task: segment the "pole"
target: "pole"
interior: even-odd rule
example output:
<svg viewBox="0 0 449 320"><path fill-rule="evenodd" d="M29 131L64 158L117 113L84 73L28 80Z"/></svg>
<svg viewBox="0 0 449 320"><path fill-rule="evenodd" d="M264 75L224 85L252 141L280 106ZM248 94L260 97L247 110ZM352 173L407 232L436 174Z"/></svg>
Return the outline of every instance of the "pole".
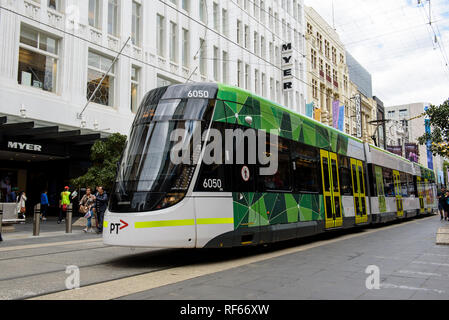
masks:
<svg viewBox="0 0 449 320"><path fill-rule="evenodd" d="M41 207L40 203L39 203L35 205L34 210L33 230L33 236L39 236L40 232L40 211Z"/></svg>
<svg viewBox="0 0 449 320"><path fill-rule="evenodd" d="M72 218L73 204L69 204L67 208L66 217L66 233L72 233Z"/></svg>
<svg viewBox="0 0 449 320"><path fill-rule="evenodd" d="M82 116L84 112L89 104L93 99L95 95L99 89L101 85L112 69L115 63L118 59L119 57L122 53L128 43L131 38L132 37L129 37L118 54L115 58L107 71L104 75L100 82L98 84L96 88L90 97L82 111L78 116L79 119L82 119Z"/></svg>
<svg viewBox="0 0 449 320"><path fill-rule="evenodd" d="M2 228L3 212L3 205L0 205L0 242L2 242L3 241L2 236Z"/></svg>

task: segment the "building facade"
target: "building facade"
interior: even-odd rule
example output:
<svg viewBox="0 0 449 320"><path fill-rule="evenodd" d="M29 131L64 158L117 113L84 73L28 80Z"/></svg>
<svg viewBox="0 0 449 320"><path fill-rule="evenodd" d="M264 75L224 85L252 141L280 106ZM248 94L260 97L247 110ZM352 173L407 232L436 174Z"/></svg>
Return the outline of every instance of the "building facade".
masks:
<svg viewBox="0 0 449 320"><path fill-rule="evenodd" d="M365 92L365 88L372 92L371 77L368 72L368 82L362 80L366 80L365 76L360 77L358 73L358 64L354 59L348 60L348 54L336 31L311 7L305 7L306 29L307 73L308 89L306 115L353 136L357 136L366 142L373 143L371 137L374 130L370 124L373 119L373 104L372 96ZM360 93L360 114L356 114L356 97ZM354 68L352 74L350 67ZM363 67L361 71L367 71ZM348 64L353 61L353 65Z"/></svg>
<svg viewBox="0 0 449 320"><path fill-rule="evenodd" d="M74 127L127 134L140 100L146 92L156 87L174 83L213 81L239 86L300 112L305 112L305 62L302 54L304 46L304 17L302 0L250 0L229 1L219 0L89 0L81 1L59 0L1 0L0 29L3 35L0 39L0 95L3 105L1 113L17 115L24 109L26 117ZM284 74L282 60L282 47L289 42L292 46L291 75L292 87L290 91L283 91ZM107 75L84 113L80 115L88 99L108 71ZM112 66L113 61L130 36L131 39L123 49L123 53Z"/></svg>
<svg viewBox="0 0 449 320"><path fill-rule="evenodd" d="M426 145L419 145L418 138L424 135L430 128L426 123L426 119L422 115L431 103L412 103L403 105L385 107L386 117L388 121L386 125L387 131L387 147L390 151L403 156L412 161L418 162L422 165L430 169L434 170L440 184L444 183L444 178L443 169L444 159L440 156L434 156L428 150Z"/></svg>
<svg viewBox="0 0 449 320"><path fill-rule="evenodd" d="M31 193L29 205L33 205L44 187L57 199L58 192L75 177L85 172L89 165L89 148L95 140L115 132L128 134L140 101L149 90L169 84L192 82L218 82L238 86L304 114L306 89L304 49L304 35L305 25L303 0L55 0L0 0L0 142L0 179L11 181L22 190ZM85 156L76 158L80 152Z"/></svg>

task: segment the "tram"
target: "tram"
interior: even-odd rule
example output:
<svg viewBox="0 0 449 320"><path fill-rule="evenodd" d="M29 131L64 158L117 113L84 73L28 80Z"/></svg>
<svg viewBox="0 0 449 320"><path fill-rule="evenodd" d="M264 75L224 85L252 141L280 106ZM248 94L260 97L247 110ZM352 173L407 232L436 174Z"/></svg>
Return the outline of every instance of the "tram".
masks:
<svg viewBox="0 0 449 320"><path fill-rule="evenodd" d="M137 113L119 166L115 185L110 194L110 202L104 219L103 238L105 244L118 246L172 248L222 248L264 244L304 237L335 230L365 226L430 214L437 211L435 176L433 171L287 109L273 102L236 87L213 83L195 83L156 88L145 95ZM255 147L269 159L273 156L273 146L277 147L276 171L269 175L261 175L261 169L267 169L268 163L252 159L248 151L238 160L236 149ZM221 145L223 152L215 150L209 154L221 160L211 164L204 162L208 143L216 139L216 144ZM172 152L178 143L191 153L182 154L184 162L174 162ZM230 144L217 138L217 132L225 136L229 132L237 132ZM171 138L179 129L183 133L177 141Z"/></svg>

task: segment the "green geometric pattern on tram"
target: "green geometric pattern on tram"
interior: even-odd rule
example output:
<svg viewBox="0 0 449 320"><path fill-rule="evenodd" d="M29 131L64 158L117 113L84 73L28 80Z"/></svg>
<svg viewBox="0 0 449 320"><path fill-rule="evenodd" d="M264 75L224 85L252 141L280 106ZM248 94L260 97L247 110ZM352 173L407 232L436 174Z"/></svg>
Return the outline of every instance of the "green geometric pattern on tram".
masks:
<svg viewBox="0 0 449 320"><path fill-rule="evenodd" d="M251 126L244 120L248 116L252 116L253 120L251 127L261 130L268 132L275 129L277 135L309 145L341 154L346 155L348 147L348 136L341 134L336 130L320 124L306 117L293 112L275 103L240 89L220 84L217 99L226 101L224 103L218 102L216 107L223 110L216 110L214 117L214 121L226 122L249 127Z"/></svg>
<svg viewBox="0 0 449 320"><path fill-rule="evenodd" d="M235 229L273 225L294 223L299 222L324 220L324 204L322 195L300 194L258 193L233 193ZM240 195L244 196L240 199Z"/></svg>

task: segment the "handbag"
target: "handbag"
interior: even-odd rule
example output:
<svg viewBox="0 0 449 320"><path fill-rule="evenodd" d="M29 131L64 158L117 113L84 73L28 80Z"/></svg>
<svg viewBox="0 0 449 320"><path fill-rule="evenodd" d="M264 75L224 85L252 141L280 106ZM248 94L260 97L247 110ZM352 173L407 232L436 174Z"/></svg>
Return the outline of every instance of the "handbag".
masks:
<svg viewBox="0 0 449 320"><path fill-rule="evenodd" d="M26 213L26 208L25 207L21 207L20 209L20 213L22 214Z"/></svg>
<svg viewBox="0 0 449 320"><path fill-rule="evenodd" d="M79 213L84 214L86 214L88 211L87 206L80 205L79 209Z"/></svg>
<svg viewBox="0 0 449 320"><path fill-rule="evenodd" d="M65 203L62 207L62 211L65 212L67 211L67 206Z"/></svg>

